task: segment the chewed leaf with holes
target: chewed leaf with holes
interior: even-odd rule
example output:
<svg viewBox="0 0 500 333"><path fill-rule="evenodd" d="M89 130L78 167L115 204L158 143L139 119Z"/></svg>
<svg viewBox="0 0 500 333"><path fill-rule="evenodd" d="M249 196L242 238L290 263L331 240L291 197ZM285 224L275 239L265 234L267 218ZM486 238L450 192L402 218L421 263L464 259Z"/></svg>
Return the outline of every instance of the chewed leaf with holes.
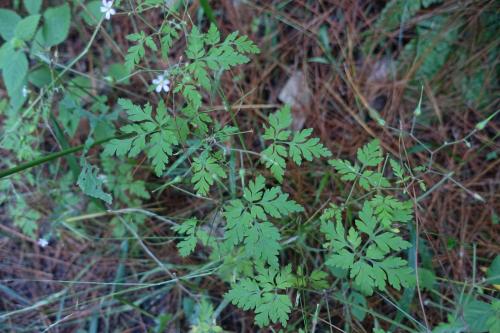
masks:
<svg viewBox="0 0 500 333"><path fill-rule="evenodd" d="M82 169L78 179L77 183L80 188L85 194L102 200L109 204L113 203L112 202L112 196L104 191L102 187L104 183L104 179L99 175L99 169L95 166L88 163L84 160L83 161Z"/></svg>

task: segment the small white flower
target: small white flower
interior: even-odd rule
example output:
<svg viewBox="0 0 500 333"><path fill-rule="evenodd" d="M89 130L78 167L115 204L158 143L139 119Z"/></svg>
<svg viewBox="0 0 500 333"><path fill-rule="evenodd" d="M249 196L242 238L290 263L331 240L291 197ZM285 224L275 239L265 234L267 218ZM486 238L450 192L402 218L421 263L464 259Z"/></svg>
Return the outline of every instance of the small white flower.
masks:
<svg viewBox="0 0 500 333"><path fill-rule="evenodd" d="M164 75L159 75L159 76L151 82L155 85L156 85L155 91L158 93L160 93L163 89L163 91L168 92L170 89L169 84L170 86L170 81L164 77L166 76Z"/></svg>
<svg viewBox="0 0 500 333"><path fill-rule="evenodd" d="M45 248L49 243L46 239L42 238L38 239L37 243L40 247Z"/></svg>
<svg viewBox="0 0 500 333"><path fill-rule="evenodd" d="M30 91L26 86L23 86L22 91L22 93L23 97L27 97Z"/></svg>
<svg viewBox="0 0 500 333"><path fill-rule="evenodd" d="M116 10L112 8L113 2L113 0L110 1L102 0L102 6L100 7L100 11L103 13L105 13L105 18L108 20L110 20L111 16L115 14L116 14Z"/></svg>

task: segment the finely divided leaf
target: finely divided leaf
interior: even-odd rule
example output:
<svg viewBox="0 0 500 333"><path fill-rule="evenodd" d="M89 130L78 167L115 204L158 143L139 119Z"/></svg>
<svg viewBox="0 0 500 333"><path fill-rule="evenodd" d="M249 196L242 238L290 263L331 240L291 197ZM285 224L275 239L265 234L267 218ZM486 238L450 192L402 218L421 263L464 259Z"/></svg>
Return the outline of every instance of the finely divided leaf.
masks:
<svg viewBox="0 0 500 333"><path fill-rule="evenodd" d="M209 45L214 45L220 42L220 35L219 30L218 30L216 25L212 23L205 37L205 42Z"/></svg>
<svg viewBox="0 0 500 333"><path fill-rule="evenodd" d="M301 165L302 157L308 161L312 161L313 157L317 158L322 157L327 157L331 156L331 152L320 143L318 138L312 138L308 139L312 132L312 129L306 129L295 133L291 142L290 143L290 148L289 152L290 156L297 165Z"/></svg>
<svg viewBox="0 0 500 333"><path fill-rule="evenodd" d="M373 188L383 188L390 187L390 183L389 182L380 172L369 170L365 170L361 175L361 176L359 180L359 185L366 190L369 190Z"/></svg>
<svg viewBox="0 0 500 333"><path fill-rule="evenodd" d="M331 246L333 253L327 258L326 265L333 267L349 270L352 278L357 289L370 296L375 289L384 290L388 284L398 289L402 286L409 286L412 282L412 276L413 272L405 260L393 255L400 251L410 248L411 244L395 233L384 231L386 227L381 223L378 217L381 213L374 207L370 201L365 201L362 210L358 213L358 218L355 222L356 229L351 226L348 233L340 222L335 225L331 222L323 222L321 229L328 241L327 245ZM361 234L365 234L366 241L361 247Z"/></svg>
<svg viewBox="0 0 500 333"><path fill-rule="evenodd" d="M269 128L265 128L265 132L263 138L267 140L288 140L291 131L282 131L289 127L292 123L292 117L290 107L289 105L284 105L281 109L274 113L269 116L269 122L270 126Z"/></svg>
<svg viewBox="0 0 500 333"><path fill-rule="evenodd" d="M175 135L175 133L169 130L162 129L160 132L153 133L150 137L150 147L147 153L148 158L150 159L154 169L156 175L159 177L161 176L167 165L169 156L173 154L173 146L178 144L177 138Z"/></svg>
<svg viewBox="0 0 500 333"><path fill-rule="evenodd" d="M257 266L258 274L255 279L245 278L236 283L230 291L226 295L227 299L240 308L244 310L254 310L256 314L255 321L261 327L274 323L280 322L284 328L287 324L288 318L292 308L292 304L288 295L278 292L292 286L291 266L288 266L280 272L275 269L266 269L261 266Z"/></svg>
<svg viewBox="0 0 500 333"><path fill-rule="evenodd" d="M262 223L255 223L248 232L248 236L245 240L245 249L247 254L258 260L265 261L272 267L278 267L278 256L282 246L279 244L280 236L278 229L268 222Z"/></svg>
<svg viewBox="0 0 500 333"><path fill-rule="evenodd" d="M191 254L194 250L196 246L197 242L196 232L197 218L192 218L187 220L181 224L173 227L174 231L178 234L185 235L182 241L177 244L178 249L181 256L185 257Z"/></svg>
<svg viewBox="0 0 500 333"><path fill-rule="evenodd" d="M252 256L259 262L266 262L270 265L276 267L278 262L278 255L281 248L279 243L280 235L278 229L268 222L270 217L279 218L285 217L295 212L299 212L304 209L293 200L288 200L288 194L282 192L281 187L265 188L265 178L259 175L254 181L249 181L248 185L244 190L243 198L231 201L224 208L223 214L227 222L225 236L226 242L232 247L244 241L245 252L249 255Z"/></svg>
<svg viewBox="0 0 500 333"><path fill-rule="evenodd" d="M256 313L255 320L257 324L261 327L268 325L271 322L275 323L277 322L281 322L282 326L286 328L290 311L291 313L292 305L289 296L285 295L270 293L265 293L262 299L260 304L256 307L255 312Z"/></svg>
<svg viewBox="0 0 500 333"><path fill-rule="evenodd" d="M303 207L298 204L293 200L288 200L289 194L282 192L280 187L274 187L265 191L262 200L258 204L263 208L266 213L273 217L278 218L283 217L295 212L303 212Z"/></svg>
<svg viewBox="0 0 500 333"><path fill-rule="evenodd" d="M261 159L266 167L269 168L274 177L281 183L283 180L284 173L286 166L286 162L285 158L289 155L288 154L285 147L281 145L276 144L272 144L266 148L261 154Z"/></svg>
<svg viewBox="0 0 500 333"><path fill-rule="evenodd" d="M191 182L195 184L194 188L197 192L197 194L203 196L207 194L210 188L213 184L216 178L226 178L227 176L223 168L219 164L215 158L211 156L206 151L198 157L193 159L193 174Z"/></svg>
<svg viewBox="0 0 500 333"><path fill-rule="evenodd" d="M265 127L265 131L262 139L274 141L261 154L261 160L279 182L282 182L286 166L286 159L289 155L297 165L301 165L303 159L310 161L314 158L331 156L330 151L321 144L318 138L310 138L313 129L305 129L295 133L291 141L290 140L291 131L286 129L292 124L292 115L289 105L285 105L279 110L269 116L269 127Z"/></svg>
<svg viewBox="0 0 500 333"><path fill-rule="evenodd" d="M400 222L406 223L410 221L412 217L412 205L411 201L402 202L391 196L376 195L373 199L370 200L370 204L374 209L377 216L381 223L384 227L389 228L393 223Z"/></svg>
<svg viewBox="0 0 500 333"><path fill-rule="evenodd" d="M382 153L380 146L380 141L376 139L357 150L357 157L360 162L365 166L377 166L383 160Z"/></svg>
<svg viewBox="0 0 500 333"><path fill-rule="evenodd" d="M242 280L233 287L225 296L235 305L239 307L244 310L255 309L261 302L261 291L259 286L257 282L251 279L247 278Z"/></svg>
<svg viewBox="0 0 500 333"><path fill-rule="evenodd" d="M179 144L178 133L171 126L171 118L167 113L165 106L162 102L158 106L156 115L153 118L151 105L147 104L143 107L133 104L130 100L124 99L119 99L118 103L127 113L129 120L135 122L121 127L120 130L124 133L132 135L132 137L119 140L115 138L105 145L104 155L111 155L135 157L144 150L150 160L156 175L161 176L166 167L169 158L173 153L173 147Z"/></svg>
<svg viewBox="0 0 500 333"><path fill-rule="evenodd" d="M341 180L348 181L352 181L356 179L356 178L359 174L360 169L358 165L352 165L350 161L344 160L336 159L334 160L329 160L329 164L334 167L337 172L341 174Z"/></svg>

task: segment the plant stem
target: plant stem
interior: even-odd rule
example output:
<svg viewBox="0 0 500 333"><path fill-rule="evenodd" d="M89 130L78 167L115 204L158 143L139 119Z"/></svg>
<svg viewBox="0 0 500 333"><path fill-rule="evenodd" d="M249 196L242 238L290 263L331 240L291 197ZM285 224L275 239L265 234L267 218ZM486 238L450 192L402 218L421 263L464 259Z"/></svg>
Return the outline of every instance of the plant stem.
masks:
<svg viewBox="0 0 500 333"><path fill-rule="evenodd" d="M0 171L0 179L8 176L31 168L51 161L67 155L75 153L84 149L85 144L73 147L41 157L35 160L21 164L15 167L8 169ZM93 147L109 141L113 139L123 139L131 136L131 134L125 134L96 141L89 147Z"/></svg>

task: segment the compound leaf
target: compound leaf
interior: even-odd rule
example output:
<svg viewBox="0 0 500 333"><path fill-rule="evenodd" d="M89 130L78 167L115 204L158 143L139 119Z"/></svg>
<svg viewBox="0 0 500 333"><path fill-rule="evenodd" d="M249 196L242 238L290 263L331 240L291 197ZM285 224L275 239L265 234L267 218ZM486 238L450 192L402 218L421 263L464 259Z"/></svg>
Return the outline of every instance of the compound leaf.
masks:
<svg viewBox="0 0 500 333"><path fill-rule="evenodd" d="M227 294L226 292L226 297L235 305L239 307L244 310L255 309L261 302L261 291L259 286L257 282L249 278L245 278L235 285L233 287Z"/></svg>
<svg viewBox="0 0 500 333"><path fill-rule="evenodd" d="M362 147L357 150L357 160L365 166L377 166L383 160L382 153L380 146L380 141L376 139Z"/></svg>
<svg viewBox="0 0 500 333"><path fill-rule="evenodd" d="M193 159L193 174L191 182L195 184L194 188L197 192L197 194L203 196L207 194L210 188L213 184L216 178L226 178L227 176L223 168L219 164L215 158L211 156L206 151L198 157Z"/></svg>
<svg viewBox="0 0 500 333"><path fill-rule="evenodd" d="M262 299L260 304L256 307L255 312L256 313L255 320L257 324L261 327L268 325L271 322L275 323L277 322L281 322L282 326L286 327L290 312L292 308L292 304L289 297L286 295L270 293L265 293Z"/></svg>
<svg viewBox="0 0 500 333"><path fill-rule="evenodd" d="M290 143L290 148L289 153L291 158L297 165L301 165L302 157L308 161L312 161L313 157L317 158L322 157L327 157L331 156L331 152L320 143L318 138L312 138L308 139L312 132L312 129L306 129L295 133L291 142Z"/></svg>
<svg viewBox="0 0 500 333"><path fill-rule="evenodd" d="M341 180L348 181L352 181L356 179L356 178L359 174L360 169L358 165L352 165L350 161L337 159L333 159L335 160L329 160L329 164L334 167L337 172L341 174Z"/></svg>
<svg viewBox="0 0 500 333"><path fill-rule="evenodd" d="M178 242L177 247L181 256L185 257L189 255L193 252L195 248L197 243L196 230L197 223L197 219L193 218L187 220L181 224L173 227L173 229L177 234L184 235L183 241Z"/></svg>
<svg viewBox="0 0 500 333"><path fill-rule="evenodd" d="M277 228L267 221L263 223L256 223L251 227L245 240L245 249L248 255L250 255L258 260L267 261L270 266L278 268L278 259L279 251L281 248L279 241L281 236Z"/></svg>

